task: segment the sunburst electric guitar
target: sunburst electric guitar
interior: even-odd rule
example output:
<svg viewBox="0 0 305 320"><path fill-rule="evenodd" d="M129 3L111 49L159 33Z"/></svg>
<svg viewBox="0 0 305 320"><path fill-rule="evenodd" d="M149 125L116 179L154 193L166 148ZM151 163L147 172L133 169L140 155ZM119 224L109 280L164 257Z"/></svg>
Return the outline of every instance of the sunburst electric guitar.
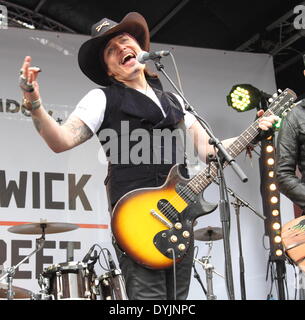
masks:
<svg viewBox="0 0 305 320"><path fill-rule="evenodd" d="M217 208L217 204L211 204L204 200L202 193L217 175L217 166L213 161L210 166L190 179L183 178L179 172L179 164L174 165L170 171L165 183L161 187L136 189L126 194L118 201L113 210L111 226L113 235L121 248L138 263L153 269L161 269L171 267L174 261L178 262L187 254L193 235L193 224L195 219L213 211ZM289 111L296 98L295 93L289 89L285 89L271 104L263 116L268 116L274 114L280 116L285 112ZM240 154L259 132L258 119L232 143L226 151L234 158Z"/></svg>

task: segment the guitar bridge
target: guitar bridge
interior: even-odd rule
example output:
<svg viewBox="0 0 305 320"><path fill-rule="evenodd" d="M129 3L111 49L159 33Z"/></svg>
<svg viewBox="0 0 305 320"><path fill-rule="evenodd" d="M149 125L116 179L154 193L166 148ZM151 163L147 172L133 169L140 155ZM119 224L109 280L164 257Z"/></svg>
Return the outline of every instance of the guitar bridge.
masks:
<svg viewBox="0 0 305 320"><path fill-rule="evenodd" d="M161 216L154 210L152 209L150 212L151 214L166 226L170 228L174 227L173 226L173 224L169 222Z"/></svg>

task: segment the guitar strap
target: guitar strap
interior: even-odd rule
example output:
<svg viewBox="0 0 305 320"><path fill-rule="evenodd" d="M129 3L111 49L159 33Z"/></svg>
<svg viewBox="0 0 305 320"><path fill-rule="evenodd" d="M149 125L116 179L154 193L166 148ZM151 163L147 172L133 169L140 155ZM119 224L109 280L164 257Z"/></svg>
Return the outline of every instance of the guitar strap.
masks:
<svg viewBox="0 0 305 320"><path fill-rule="evenodd" d="M187 148L192 142L189 135L185 125L185 123L184 121L180 121L176 126L177 129L180 129L178 130L180 137L180 138L183 143L184 150L184 154L185 164L188 175L189 177L190 175L190 161ZM173 93L169 92L168 93L170 97L175 103L173 104L175 108L179 109L181 112L181 105L179 101L175 95Z"/></svg>
<svg viewBox="0 0 305 320"><path fill-rule="evenodd" d="M176 126L179 130L180 138L181 136L182 141L184 141L184 152L186 168L188 173L189 177L192 177L198 173L198 172L203 170L206 166L206 164L201 161L198 156L198 153L194 147L194 143L192 138L189 132L190 131L186 129L185 123L184 121L180 121ZM171 98L175 102L174 104L175 108L179 109L180 103L177 98L173 93L168 92ZM184 102L184 104L186 110L186 106Z"/></svg>

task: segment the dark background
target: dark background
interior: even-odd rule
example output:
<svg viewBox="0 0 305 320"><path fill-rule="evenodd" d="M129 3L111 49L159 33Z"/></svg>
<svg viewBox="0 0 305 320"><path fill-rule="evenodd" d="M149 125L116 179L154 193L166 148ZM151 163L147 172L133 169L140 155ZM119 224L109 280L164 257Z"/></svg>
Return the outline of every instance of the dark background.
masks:
<svg viewBox="0 0 305 320"><path fill-rule="evenodd" d="M275 73L278 88L283 89L288 87L295 91L300 98L305 96L305 85L303 71L304 67L303 56L305 52L305 2L289 0L282 1L274 0L233 0L229 1L221 0L155 0L151 1L121 0L89 0L85 1L69 0L12 0L8 1L0 1L0 4L7 5L9 16L9 25L21 27L17 20L23 21L34 24L37 29L58 31L90 35L91 25L105 17L118 22L129 12L136 11L142 14L146 19L150 29L152 42L196 47L235 51L258 52L268 53L273 56ZM292 12L297 5L304 5L304 22L300 18L303 11ZM296 29L293 23L296 18L302 25L301 29Z"/></svg>

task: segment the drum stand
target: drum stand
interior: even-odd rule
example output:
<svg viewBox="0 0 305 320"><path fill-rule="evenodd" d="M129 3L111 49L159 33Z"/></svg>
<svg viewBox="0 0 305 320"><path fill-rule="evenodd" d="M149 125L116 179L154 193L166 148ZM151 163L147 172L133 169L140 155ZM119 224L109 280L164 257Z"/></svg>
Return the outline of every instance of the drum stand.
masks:
<svg viewBox="0 0 305 320"><path fill-rule="evenodd" d="M13 300L14 298L14 294L12 285L13 279L13 278L18 267L31 257L31 256L39 251L43 248L45 241L45 234L44 230L45 228L44 224L41 224L42 232L42 236L36 240L36 249L23 259L16 265L8 268L7 269L3 276L0 278L0 282L6 278L7 278L8 289L7 292L7 300Z"/></svg>
<svg viewBox="0 0 305 320"><path fill-rule="evenodd" d="M217 298L213 291L213 272L223 278L225 278L223 276L214 270L214 267L210 261L211 257L210 253L211 253L212 248L213 244L213 241L210 241L206 243L209 247L207 256L205 256L200 259L198 259L194 258L195 261L202 265L206 273L206 277L207 289L205 292L208 301L209 300L216 300Z"/></svg>

